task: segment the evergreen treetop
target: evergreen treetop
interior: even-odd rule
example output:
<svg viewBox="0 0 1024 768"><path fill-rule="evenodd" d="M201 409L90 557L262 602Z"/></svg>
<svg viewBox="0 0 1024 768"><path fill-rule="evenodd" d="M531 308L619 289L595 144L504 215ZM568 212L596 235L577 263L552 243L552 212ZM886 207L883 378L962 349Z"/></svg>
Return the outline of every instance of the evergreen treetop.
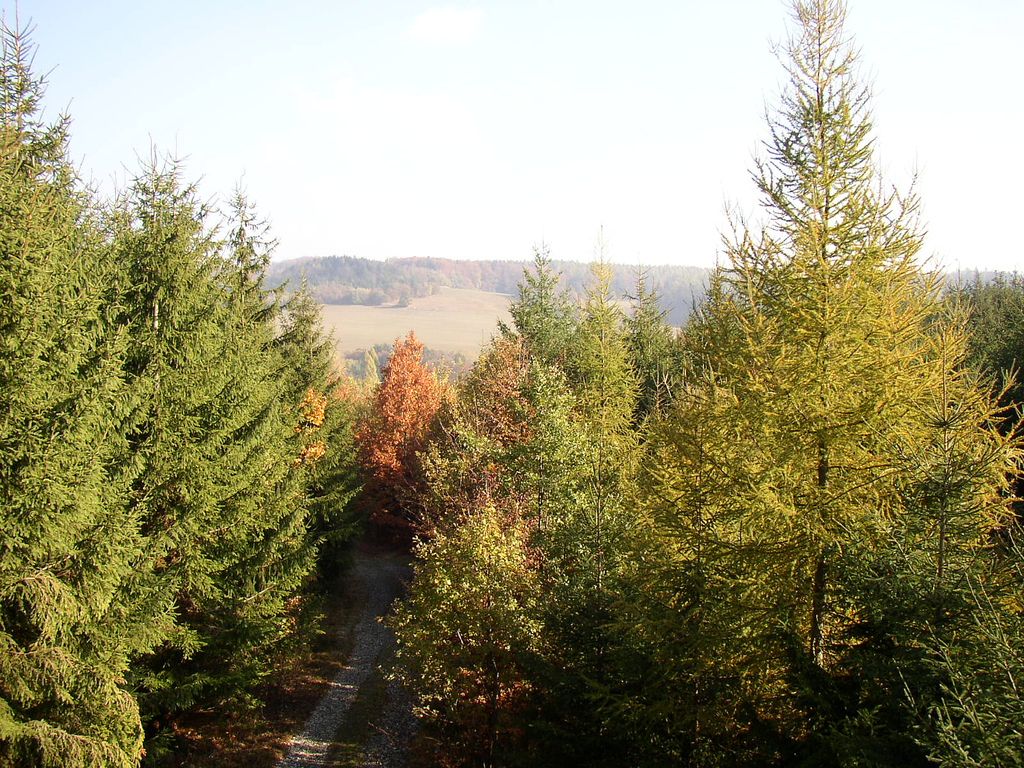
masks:
<svg viewBox="0 0 1024 768"><path fill-rule="evenodd" d="M519 284L519 295L512 303L509 309L516 330L525 341L532 356L548 365L564 366L571 355L570 343L578 320L578 307L560 287L559 274L554 270L546 245L535 249L533 271L524 270L522 280Z"/></svg>

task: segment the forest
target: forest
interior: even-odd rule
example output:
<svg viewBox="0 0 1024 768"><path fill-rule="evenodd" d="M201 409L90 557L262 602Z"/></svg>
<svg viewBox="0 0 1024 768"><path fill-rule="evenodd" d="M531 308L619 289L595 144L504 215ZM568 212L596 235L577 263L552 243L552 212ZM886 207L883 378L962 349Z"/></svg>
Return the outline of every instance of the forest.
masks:
<svg viewBox="0 0 1024 768"><path fill-rule="evenodd" d="M83 184L68 156L69 119L41 120L44 82L32 72L28 32L3 27L0 88L0 766L175 766L179 723L192 712L231 713L258 703L262 683L311 642L324 618L321 597L342 579L351 542L368 536L412 557L413 577L386 620L398 641L390 676L410 693L420 725L417 766L1008 766L1024 764L1024 549L1020 498L1024 279L1014 274L968 284L947 283L927 261L917 196L884 183L874 153L870 89L861 79L841 0L793 0L791 34L778 53L788 85L768 114L767 138L751 174L762 204L759 218L728 217L721 262L685 323L674 322L648 274L623 291L603 257L578 293L542 245L514 287L510 317L466 373L453 377L429 367L414 332L396 341L385 364L358 380L342 374L308 288L270 283L273 234L241 189L221 208L202 200L179 162L152 157L111 200Z"/></svg>

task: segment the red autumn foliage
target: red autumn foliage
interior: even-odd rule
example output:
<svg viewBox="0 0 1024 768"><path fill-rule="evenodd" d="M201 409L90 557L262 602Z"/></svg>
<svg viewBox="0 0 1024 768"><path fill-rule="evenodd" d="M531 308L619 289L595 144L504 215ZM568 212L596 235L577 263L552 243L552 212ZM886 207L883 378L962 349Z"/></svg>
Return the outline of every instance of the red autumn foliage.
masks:
<svg viewBox="0 0 1024 768"><path fill-rule="evenodd" d="M411 331L406 338L395 341L393 354L382 372L381 381L374 394L368 414L358 426L355 437L359 460L367 479L367 498L372 507L370 519L387 532L402 538L407 538L415 523L414 516L406 503L417 476L417 453L423 449L433 421L441 405L443 392L442 387L432 372L422 362L423 346Z"/></svg>

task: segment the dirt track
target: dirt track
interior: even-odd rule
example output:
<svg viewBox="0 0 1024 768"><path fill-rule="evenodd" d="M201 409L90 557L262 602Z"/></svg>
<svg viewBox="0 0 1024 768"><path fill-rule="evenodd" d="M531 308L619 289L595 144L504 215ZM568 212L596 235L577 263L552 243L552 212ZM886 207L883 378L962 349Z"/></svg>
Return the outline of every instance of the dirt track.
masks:
<svg viewBox="0 0 1024 768"><path fill-rule="evenodd" d="M348 579L357 601L352 631L352 649L345 668L340 671L306 723L302 732L293 739L288 753L278 764L278 768L308 768L330 766L372 766L376 768L401 768L406 762L409 745L416 729L416 722L411 712L411 699L397 683L388 683L378 701L362 706L354 706L368 690L384 687L381 667L389 661L394 651L394 635L379 621L402 591L410 573L408 565L395 555L361 544L355 552ZM338 737L342 732L368 735L364 741L353 748L349 738Z"/></svg>

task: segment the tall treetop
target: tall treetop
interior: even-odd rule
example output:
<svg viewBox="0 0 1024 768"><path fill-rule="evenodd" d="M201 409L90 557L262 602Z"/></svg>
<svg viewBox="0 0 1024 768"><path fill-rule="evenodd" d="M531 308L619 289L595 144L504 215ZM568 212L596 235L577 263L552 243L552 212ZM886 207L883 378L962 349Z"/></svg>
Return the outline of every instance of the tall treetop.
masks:
<svg viewBox="0 0 1024 768"><path fill-rule="evenodd" d="M563 365L569 355L569 341L578 322L578 307L560 287L560 274L553 268L547 246L535 248L533 272L524 269L523 278L519 285L519 294L509 308L516 329L524 339L532 355L548 364Z"/></svg>
<svg viewBox="0 0 1024 768"><path fill-rule="evenodd" d="M775 114L768 116L769 138L764 144L765 156L757 160L753 176L769 219L771 231L764 234L776 247L763 249L760 255L775 263L779 257L807 265L842 267L856 261L896 264L915 257L922 241L916 219L917 201L912 189L905 195L883 187L874 161L869 87L857 78L858 53L845 33L846 7L842 0L796 0L792 6L797 29L782 47L779 56L790 77Z"/></svg>

